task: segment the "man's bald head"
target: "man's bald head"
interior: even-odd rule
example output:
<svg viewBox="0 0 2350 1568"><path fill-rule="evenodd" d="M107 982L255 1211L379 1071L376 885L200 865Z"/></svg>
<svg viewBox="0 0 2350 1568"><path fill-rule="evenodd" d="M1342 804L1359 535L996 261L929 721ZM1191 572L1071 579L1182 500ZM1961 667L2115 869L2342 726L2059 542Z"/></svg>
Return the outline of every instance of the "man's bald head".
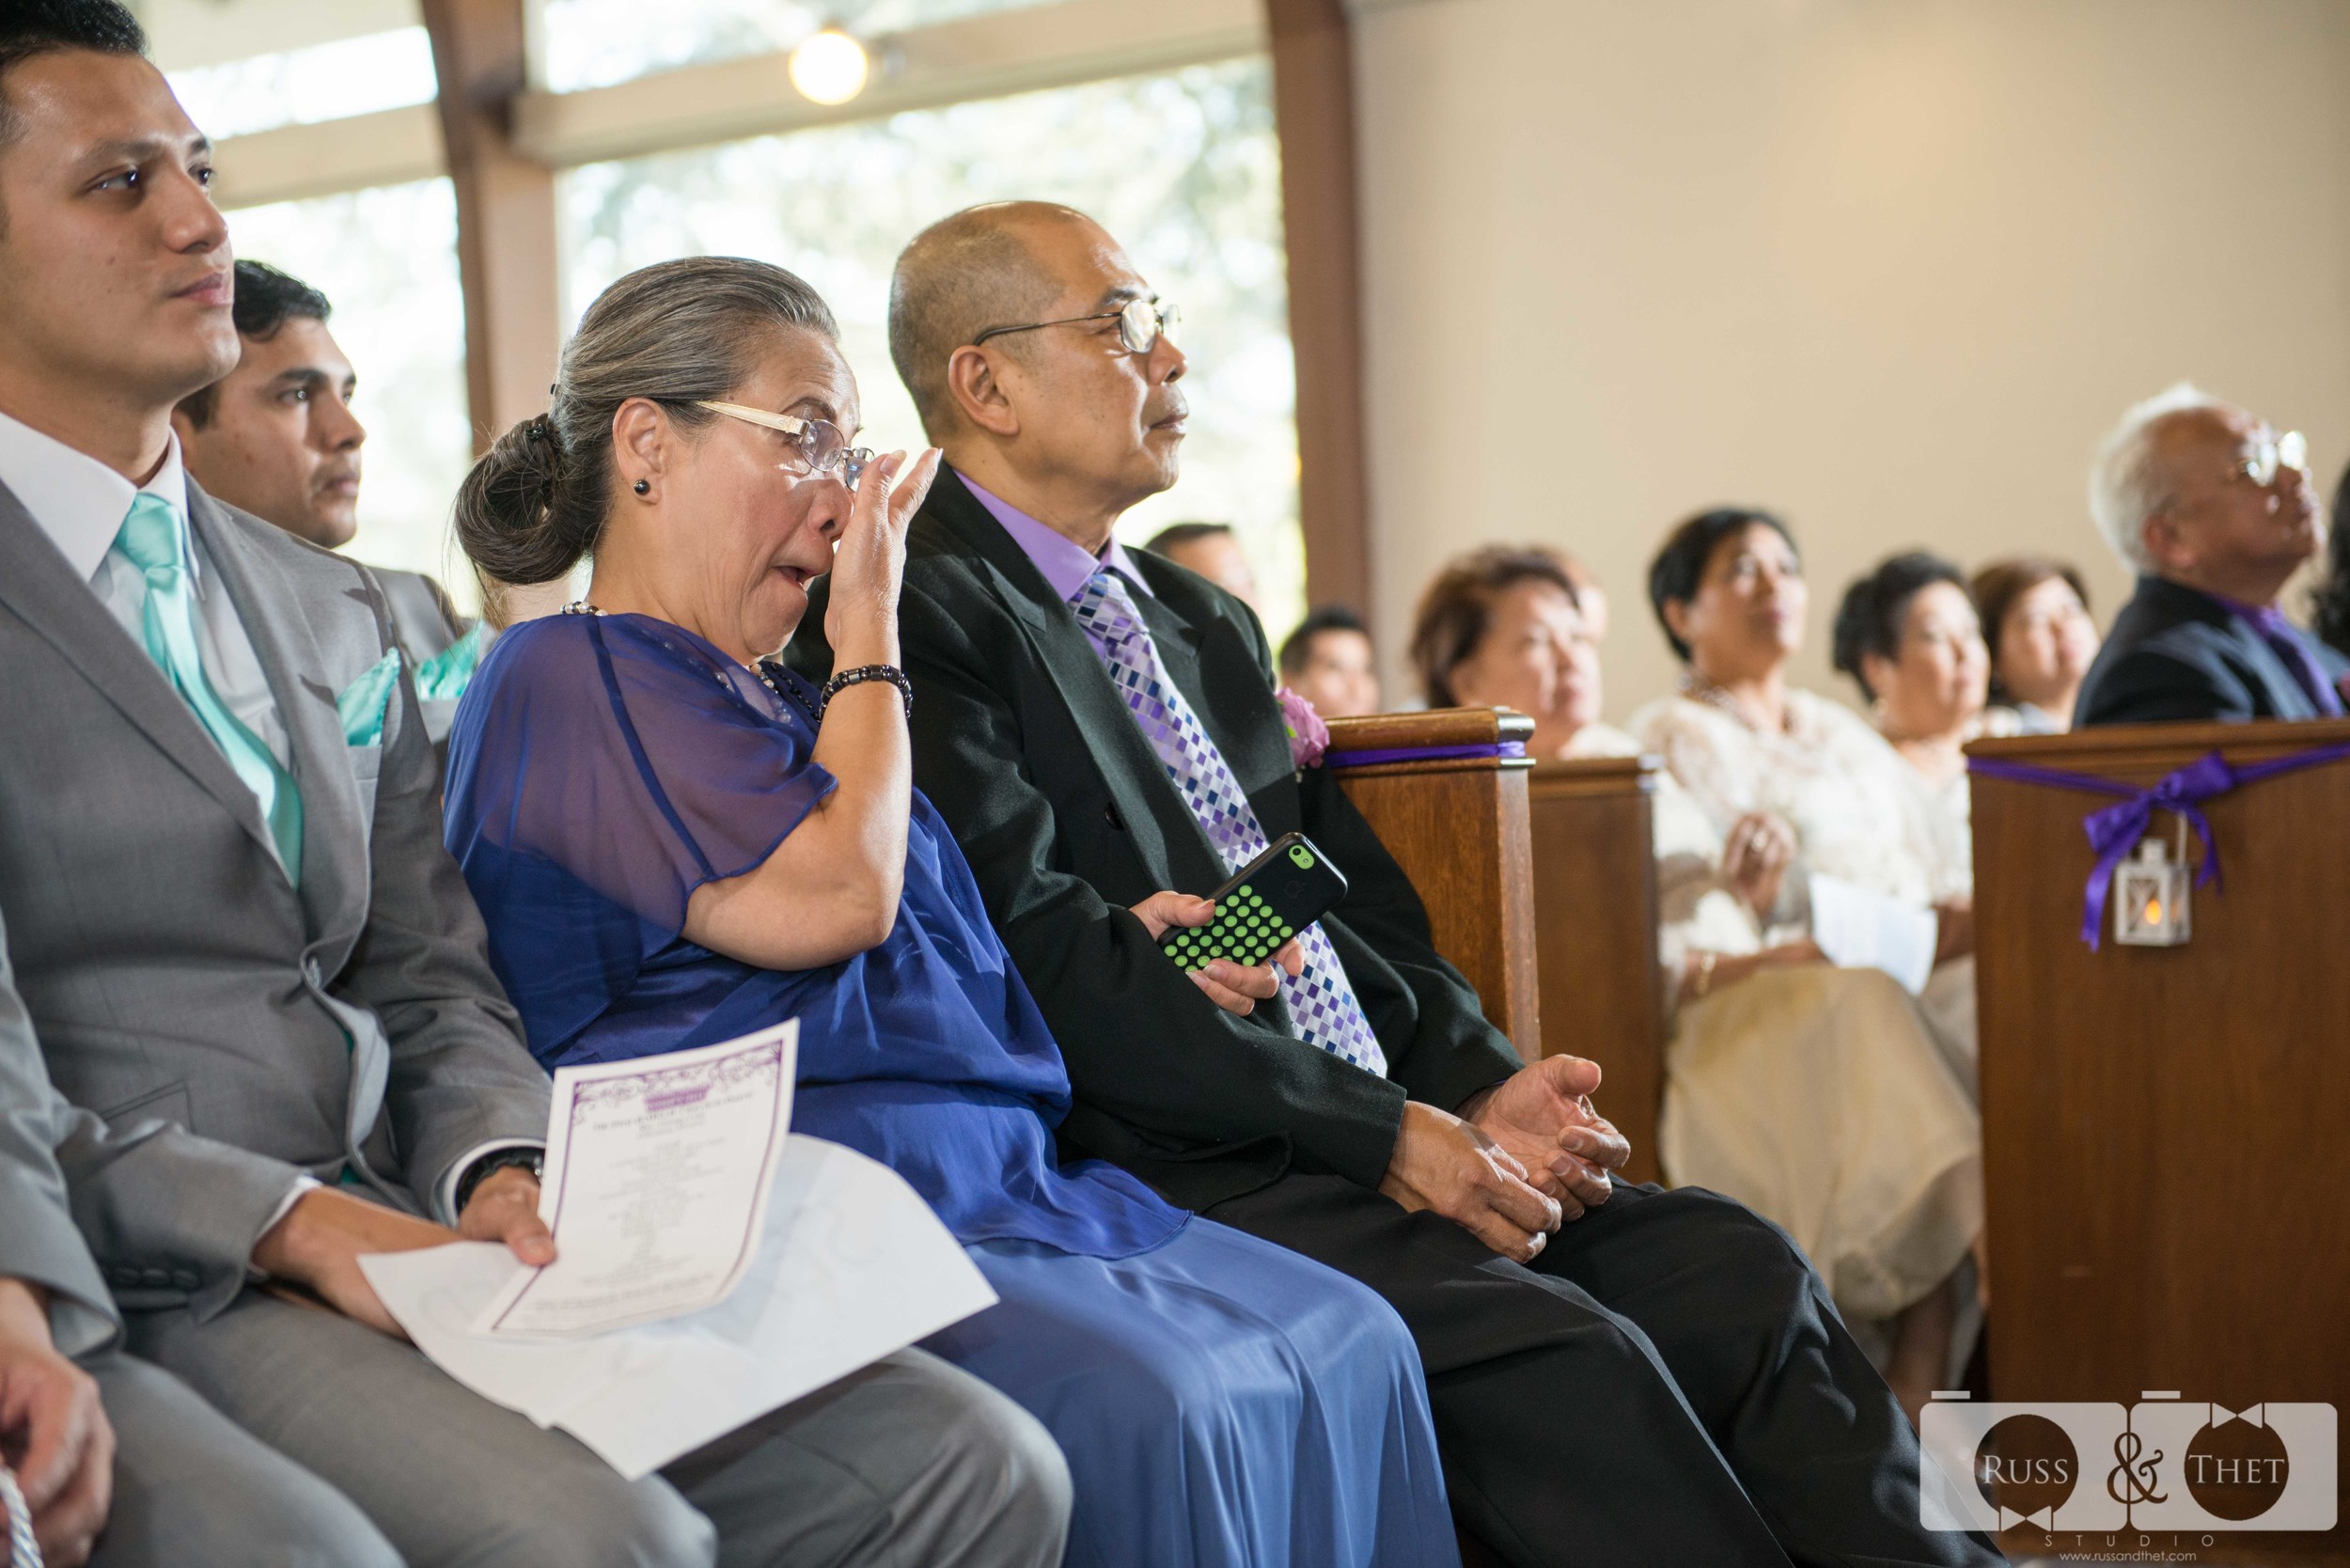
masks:
<svg viewBox="0 0 2350 1568"><path fill-rule="evenodd" d="M1188 364L1164 327L1141 349L1129 346L1128 307L1158 297L1112 237L1084 214L1045 202L1015 202L969 209L931 227L906 247L894 274L889 325L892 355L930 435L958 475L1097 552L1125 510L1177 482L1188 408L1179 384Z"/></svg>
<svg viewBox="0 0 2350 1568"><path fill-rule="evenodd" d="M1035 321L1053 306L1063 284L1040 258L1034 241L1041 231L1074 225L1095 229L1092 220L1069 208L1041 201L988 203L954 213L923 230L901 253L893 274L888 318L889 345L893 362L934 443L951 428L953 403L948 390L948 362L954 352L992 328ZM1019 339L1010 338L1004 345L1016 353Z"/></svg>

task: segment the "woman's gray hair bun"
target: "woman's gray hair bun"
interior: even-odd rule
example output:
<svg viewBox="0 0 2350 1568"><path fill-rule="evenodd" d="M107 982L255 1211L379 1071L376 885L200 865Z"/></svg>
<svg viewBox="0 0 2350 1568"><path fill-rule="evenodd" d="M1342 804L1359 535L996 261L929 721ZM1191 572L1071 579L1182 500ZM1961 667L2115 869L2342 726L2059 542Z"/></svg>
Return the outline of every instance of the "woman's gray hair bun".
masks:
<svg viewBox="0 0 2350 1568"><path fill-rule="evenodd" d="M711 417L697 402L726 400L778 329L806 331L837 341L838 328L827 306L807 282L773 264L740 258L697 257L656 264L623 276L597 297L564 352L550 410L511 427L472 468L456 499L453 521L457 537L494 603L504 588L561 580L598 545L613 503L612 426L620 404L636 397L660 402L677 423L696 428Z"/></svg>

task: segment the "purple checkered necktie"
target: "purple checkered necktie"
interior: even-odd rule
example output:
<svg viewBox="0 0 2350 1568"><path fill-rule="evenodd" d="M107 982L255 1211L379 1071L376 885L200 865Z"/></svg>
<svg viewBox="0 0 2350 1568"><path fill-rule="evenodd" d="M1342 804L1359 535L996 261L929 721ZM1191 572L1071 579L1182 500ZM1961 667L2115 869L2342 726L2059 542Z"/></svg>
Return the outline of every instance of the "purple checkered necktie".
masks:
<svg viewBox="0 0 2350 1568"><path fill-rule="evenodd" d="M1073 610L1145 737L1230 871L1238 871L1270 846L1250 804L1220 752L1169 677L1124 583L1107 568L1096 571L1070 602ZM1304 964L1298 978L1285 980L1285 996L1297 1038L1384 1076L1386 1061L1326 935L1316 922L1297 934Z"/></svg>

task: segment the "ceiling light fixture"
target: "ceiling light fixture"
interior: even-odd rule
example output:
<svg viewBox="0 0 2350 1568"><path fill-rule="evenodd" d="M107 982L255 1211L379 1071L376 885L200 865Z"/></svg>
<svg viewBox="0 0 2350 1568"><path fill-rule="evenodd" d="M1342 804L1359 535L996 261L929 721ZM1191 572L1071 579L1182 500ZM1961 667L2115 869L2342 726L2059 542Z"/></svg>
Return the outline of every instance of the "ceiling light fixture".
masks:
<svg viewBox="0 0 2350 1568"><path fill-rule="evenodd" d="M827 107L853 101L865 87L870 75L870 60L864 45L837 23L814 33L790 53L787 71L793 86L809 101Z"/></svg>

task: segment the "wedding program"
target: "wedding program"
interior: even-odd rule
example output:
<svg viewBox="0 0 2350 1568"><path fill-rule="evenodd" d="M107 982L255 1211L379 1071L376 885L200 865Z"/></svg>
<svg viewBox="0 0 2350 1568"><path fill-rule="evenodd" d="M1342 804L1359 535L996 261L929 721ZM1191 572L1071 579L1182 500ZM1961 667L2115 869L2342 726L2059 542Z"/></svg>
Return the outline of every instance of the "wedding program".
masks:
<svg viewBox="0 0 2350 1568"><path fill-rule="evenodd" d="M540 1208L557 1246L556 1262L519 1273L483 1311L476 1331L515 1338L567 1339L691 1312L724 1300L750 1265L760 1239L776 1165L789 1124L798 1026L791 1022L721 1044L622 1062L557 1069Z"/></svg>

